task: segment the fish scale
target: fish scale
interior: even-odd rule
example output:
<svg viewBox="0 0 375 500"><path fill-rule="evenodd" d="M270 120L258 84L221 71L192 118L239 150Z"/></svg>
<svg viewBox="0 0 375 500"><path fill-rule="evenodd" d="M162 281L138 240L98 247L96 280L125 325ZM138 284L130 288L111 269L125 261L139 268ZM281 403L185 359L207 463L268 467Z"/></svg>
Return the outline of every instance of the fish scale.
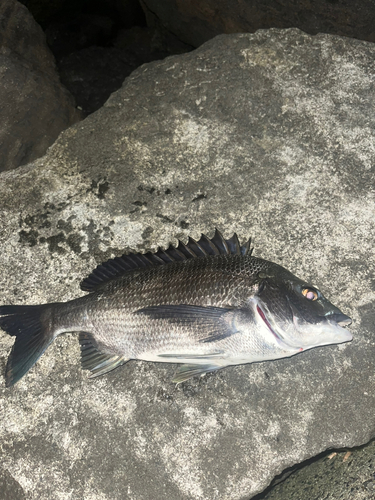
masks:
<svg viewBox="0 0 375 500"><path fill-rule="evenodd" d="M344 328L351 320L325 298L317 288L298 278L279 265L253 256L249 241L241 246L236 234L226 240L217 229L212 239L204 235L197 242L190 237L187 244L181 243L153 253L123 255L100 265L81 283L82 290L87 291L88 295L63 303L54 303L35 306L0 306L0 328L16 338L6 367L6 385L11 386L24 376L57 336L66 332L78 332L81 347L82 367L91 371L91 377L104 374L133 359L181 364L174 378L174 382L182 382L193 376L216 370L226 366L288 357L309 348L352 340L350 332Z"/></svg>

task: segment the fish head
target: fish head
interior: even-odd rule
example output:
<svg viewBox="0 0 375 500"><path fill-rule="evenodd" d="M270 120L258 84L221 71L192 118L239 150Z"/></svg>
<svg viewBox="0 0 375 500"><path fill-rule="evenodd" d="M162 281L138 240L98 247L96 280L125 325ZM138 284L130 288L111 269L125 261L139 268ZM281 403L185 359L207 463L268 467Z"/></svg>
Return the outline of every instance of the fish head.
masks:
<svg viewBox="0 0 375 500"><path fill-rule="evenodd" d="M265 271L259 273L259 287L255 298L256 302L256 309L260 319L264 322L271 331L279 344L287 350L300 351L323 345L347 342L353 339L351 333L343 327L351 324L351 318L343 313L327 299L323 295L318 288L300 279L282 267L276 264L271 264Z"/></svg>

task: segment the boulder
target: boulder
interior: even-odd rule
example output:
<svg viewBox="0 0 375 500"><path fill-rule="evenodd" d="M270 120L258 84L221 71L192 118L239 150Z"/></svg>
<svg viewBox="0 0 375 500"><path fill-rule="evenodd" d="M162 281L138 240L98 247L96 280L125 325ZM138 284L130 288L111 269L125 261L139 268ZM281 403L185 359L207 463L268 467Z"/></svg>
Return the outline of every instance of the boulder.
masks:
<svg viewBox="0 0 375 500"><path fill-rule="evenodd" d="M0 114L1 118L0 135L0 171L9 170L34 160L44 154L49 146L54 142L60 132L81 119L81 113L75 108L73 98L60 83L53 56L46 45L44 33L24 6L15 0L3 0L0 5Z"/></svg>
<svg viewBox="0 0 375 500"><path fill-rule="evenodd" d="M112 499L237 500L251 497L264 489L283 470L331 448L359 446L375 436L374 245L375 218L374 179L374 46L370 43L327 35L309 36L296 29L270 30L249 34L219 36L192 52L144 65L136 70L97 112L63 132L44 157L18 169L0 174L0 304L34 304L80 297L79 283L98 263L128 251L143 252L213 231L216 226L228 237L236 230L242 240L251 235L254 239L254 254L278 263L316 285L336 305L353 318L351 344L318 348L285 359L228 368L178 385L170 383L176 366L134 361L102 377L90 380L81 369L77 335L60 335L29 373L10 390L1 382L3 424L0 430L2 483L28 499L71 498ZM3 371L14 339L1 332L0 366Z"/></svg>
<svg viewBox="0 0 375 500"><path fill-rule="evenodd" d="M375 6L371 0L364 0L359 4L346 0L334 1L316 0L312 2L282 2L275 0L242 0L241 2L224 0L191 0L187 2L176 0L140 0L149 25L156 25L170 31L182 41L195 47L217 35L224 33L254 32L259 29L272 28L287 28L296 27L314 35L320 32L334 34L375 42L375 33L373 20L375 15Z"/></svg>
<svg viewBox="0 0 375 500"><path fill-rule="evenodd" d="M375 496L375 479L374 475L375 463L375 441L373 440L365 446L356 449L331 451L301 467L286 478L280 478L280 482L256 497L256 500L301 500L307 496L312 499L351 500L372 500Z"/></svg>

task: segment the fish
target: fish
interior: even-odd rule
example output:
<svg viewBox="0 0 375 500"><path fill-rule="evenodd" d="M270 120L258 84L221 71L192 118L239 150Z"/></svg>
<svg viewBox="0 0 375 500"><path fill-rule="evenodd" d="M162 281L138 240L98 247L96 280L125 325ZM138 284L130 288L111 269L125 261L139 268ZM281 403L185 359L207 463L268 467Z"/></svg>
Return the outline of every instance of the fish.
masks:
<svg viewBox="0 0 375 500"><path fill-rule="evenodd" d="M228 366L279 359L289 357L315 347L352 341L352 334L345 328L352 320L326 299L318 288L297 277L280 265L252 255L251 238L241 245L236 234L226 240L217 228L212 239L202 234L198 242L189 236L187 244L180 241L164 250L160 248L155 252L125 254L98 265L88 277L81 282L81 289L88 294L66 302L54 302L38 305L0 305L0 328L16 338L6 365L5 382L7 387L14 385L27 373L58 335L68 332L78 332L82 368L90 371L90 378L105 374L132 359L179 364L172 382L178 383Z"/></svg>

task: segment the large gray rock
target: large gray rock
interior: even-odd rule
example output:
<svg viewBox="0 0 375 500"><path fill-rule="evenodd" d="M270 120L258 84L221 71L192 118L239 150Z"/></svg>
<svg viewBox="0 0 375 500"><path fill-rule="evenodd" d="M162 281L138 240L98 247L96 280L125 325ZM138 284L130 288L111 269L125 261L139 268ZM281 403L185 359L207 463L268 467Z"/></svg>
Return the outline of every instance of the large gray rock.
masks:
<svg viewBox="0 0 375 500"><path fill-rule="evenodd" d="M74 100L67 90L60 83L53 56L47 47L44 34L25 7L15 0L1 0L0 5L0 156L0 171L9 170L34 160L44 154L49 146L55 141L59 133L80 119L82 114L74 107Z"/></svg>
<svg viewBox="0 0 375 500"><path fill-rule="evenodd" d="M375 496L375 440L363 447L349 451L329 452L324 456L294 472L287 478L263 494L256 500L300 500L306 498L312 499L353 500L373 500Z"/></svg>
<svg viewBox="0 0 375 500"><path fill-rule="evenodd" d="M176 0L140 0L149 24L154 24L162 27L177 36L183 41L196 47L215 36L224 33L235 33L248 32L252 33L261 28L285 28L296 27L314 35L320 32L346 36L374 42L375 38L374 20L375 14L375 6L372 0L363 0L359 3L350 0L330 1L322 0L291 2L283 2L276 0L244 0L240 1L228 0L191 0L187 2Z"/></svg>
<svg viewBox="0 0 375 500"><path fill-rule="evenodd" d="M245 499L261 491L284 469L329 448L360 445L375 436L374 235L375 226L374 173L374 45L327 35L311 37L297 30L269 30L250 35L219 36L194 52L145 65L134 72L100 110L63 133L45 157L15 171L3 173L0 178L0 304L65 300L82 295L77 284L97 263L128 250L145 251L202 232L212 234L216 225L228 236L235 230L243 238L251 234L255 239L255 254L282 264L294 273L318 284L330 300L353 318L353 343L318 348L288 359L229 368L177 386L170 383L174 366L135 361L101 378L90 380L80 368L78 340L74 334L58 338L28 375L12 389L2 388L1 466L5 487L28 499L66 498L77 499ZM13 338L1 334L1 366L4 370Z"/></svg>

